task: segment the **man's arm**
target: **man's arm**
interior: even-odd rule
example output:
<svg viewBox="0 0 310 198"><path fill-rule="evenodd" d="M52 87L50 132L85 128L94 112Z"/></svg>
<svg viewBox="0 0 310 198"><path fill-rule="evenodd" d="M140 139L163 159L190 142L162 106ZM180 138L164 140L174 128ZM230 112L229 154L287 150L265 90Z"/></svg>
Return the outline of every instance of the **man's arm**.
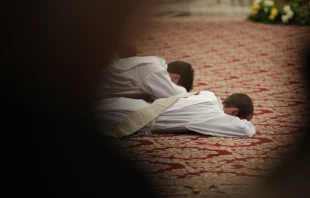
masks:
<svg viewBox="0 0 310 198"><path fill-rule="evenodd" d="M158 70L160 71L153 72L145 77L141 82L140 86L142 90L150 94L155 98L166 98L175 95L185 93L187 92L185 88L177 85L172 82L167 71L163 70Z"/></svg>
<svg viewBox="0 0 310 198"><path fill-rule="evenodd" d="M242 120L237 117L232 116L224 114L221 115L212 117L208 116L203 116L190 121L187 125L186 128L193 131L204 134L213 136L226 137L251 137L256 133L256 129L254 125L250 122L244 119L242 119Z"/></svg>

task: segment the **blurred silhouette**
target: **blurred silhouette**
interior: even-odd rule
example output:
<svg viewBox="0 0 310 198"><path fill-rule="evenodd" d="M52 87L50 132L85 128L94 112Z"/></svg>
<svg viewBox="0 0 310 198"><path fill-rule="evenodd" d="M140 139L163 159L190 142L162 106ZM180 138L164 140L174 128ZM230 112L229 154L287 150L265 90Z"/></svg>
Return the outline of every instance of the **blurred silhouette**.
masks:
<svg viewBox="0 0 310 198"><path fill-rule="evenodd" d="M292 154L290 158L285 160L280 163L276 164L271 168L268 171L265 177L262 182L258 184L256 189L249 195L243 197L260 198L262 197L267 198L306 198L310 197L310 190L309 186L310 182L310 169L309 171L310 163L310 139L309 112L307 112L307 115L304 120L305 121L305 125L301 132L303 132L301 136L298 140L294 142L294 147L291 152ZM309 77L310 73L310 43L309 43L306 50L306 54L301 54L305 60L305 64L303 70L303 75L300 79L305 81L308 89L310 81ZM307 95L307 99L309 99L310 95ZM304 90L306 94L308 90Z"/></svg>
<svg viewBox="0 0 310 198"><path fill-rule="evenodd" d="M12 196L27 195L44 197L48 196L66 197L83 196L92 197L119 196L142 197L155 197L151 183L140 174L138 169L134 166L119 153L112 149L110 142L98 133L92 118L92 104L102 68L107 65L115 50L115 46L120 45L121 41L134 39L134 32L136 25L142 28L137 19L132 13L137 13L137 1L114 0L110 1L75 1L71 0L59 1L19 1L13 0L7 9L9 20L9 25L5 30L12 38L5 55L9 63L3 63L4 71L2 71L4 83L2 101L4 105L3 132L7 135L5 139L8 151L8 190Z"/></svg>

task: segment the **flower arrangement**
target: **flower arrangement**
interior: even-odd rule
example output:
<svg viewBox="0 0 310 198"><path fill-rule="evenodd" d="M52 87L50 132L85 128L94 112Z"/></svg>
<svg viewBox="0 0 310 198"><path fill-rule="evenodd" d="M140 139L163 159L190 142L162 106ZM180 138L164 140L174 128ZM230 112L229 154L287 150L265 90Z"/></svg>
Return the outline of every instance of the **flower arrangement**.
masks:
<svg viewBox="0 0 310 198"><path fill-rule="evenodd" d="M251 8L251 12L248 19L255 22L260 22L272 24L278 24L299 25L310 25L310 0L292 0L288 1L282 0L283 1L277 0L254 0L253 4Z"/></svg>

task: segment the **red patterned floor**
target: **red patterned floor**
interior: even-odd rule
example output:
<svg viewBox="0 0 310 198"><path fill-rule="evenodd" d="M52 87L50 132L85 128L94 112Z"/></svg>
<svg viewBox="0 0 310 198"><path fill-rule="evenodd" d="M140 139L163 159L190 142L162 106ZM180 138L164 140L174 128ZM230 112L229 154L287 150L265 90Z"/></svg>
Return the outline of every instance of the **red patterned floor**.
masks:
<svg viewBox="0 0 310 198"><path fill-rule="evenodd" d="M116 147L132 160L140 167L142 172L154 181L159 194L165 197L195 197L212 196L221 197L227 195L241 195L252 189L263 177L267 169L284 159L290 157L292 144L300 135L303 119L306 115L305 104L305 86L301 80L302 64L301 58L304 52L304 46L309 36L309 27L279 26L253 23L239 17L177 17L175 18L155 18L143 38L139 46L140 55L154 55L162 57L168 61L181 60L191 62L195 70L195 86L193 91L204 90L212 90L221 100L235 92L241 92L249 94L254 101L255 114L252 121L256 125L258 132L253 138L245 139L210 137L192 133L186 134L152 135L146 136L138 135L122 140L115 140Z"/></svg>

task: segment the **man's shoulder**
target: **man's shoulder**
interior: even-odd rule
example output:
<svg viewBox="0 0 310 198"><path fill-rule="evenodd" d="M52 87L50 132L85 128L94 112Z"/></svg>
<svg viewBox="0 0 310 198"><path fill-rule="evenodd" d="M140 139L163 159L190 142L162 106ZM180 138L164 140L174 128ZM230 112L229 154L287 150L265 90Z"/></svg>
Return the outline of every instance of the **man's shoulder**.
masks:
<svg viewBox="0 0 310 198"><path fill-rule="evenodd" d="M199 91L198 95L208 97L216 97L214 93L211 91Z"/></svg>
<svg viewBox="0 0 310 198"><path fill-rule="evenodd" d="M113 67L117 67L121 69L129 69L137 66L146 64L155 65L164 65L166 64L165 60L159 57L155 56L134 56L136 57L131 57L117 60L113 63Z"/></svg>
<svg viewBox="0 0 310 198"><path fill-rule="evenodd" d="M221 99L220 99L217 97L216 96L213 92L209 91L199 91L198 96L197 94L197 98L199 98L204 101L207 102L211 102L217 105L219 105L219 107L223 107L221 106L222 102Z"/></svg>
<svg viewBox="0 0 310 198"><path fill-rule="evenodd" d="M104 70L104 73L115 73L119 75L122 74L126 73L126 77L134 76L138 75L137 79L138 81L149 75L157 75L159 71L159 73L163 72L167 72L167 66L165 60L159 57L155 56L137 56L133 57L121 59L116 60Z"/></svg>

